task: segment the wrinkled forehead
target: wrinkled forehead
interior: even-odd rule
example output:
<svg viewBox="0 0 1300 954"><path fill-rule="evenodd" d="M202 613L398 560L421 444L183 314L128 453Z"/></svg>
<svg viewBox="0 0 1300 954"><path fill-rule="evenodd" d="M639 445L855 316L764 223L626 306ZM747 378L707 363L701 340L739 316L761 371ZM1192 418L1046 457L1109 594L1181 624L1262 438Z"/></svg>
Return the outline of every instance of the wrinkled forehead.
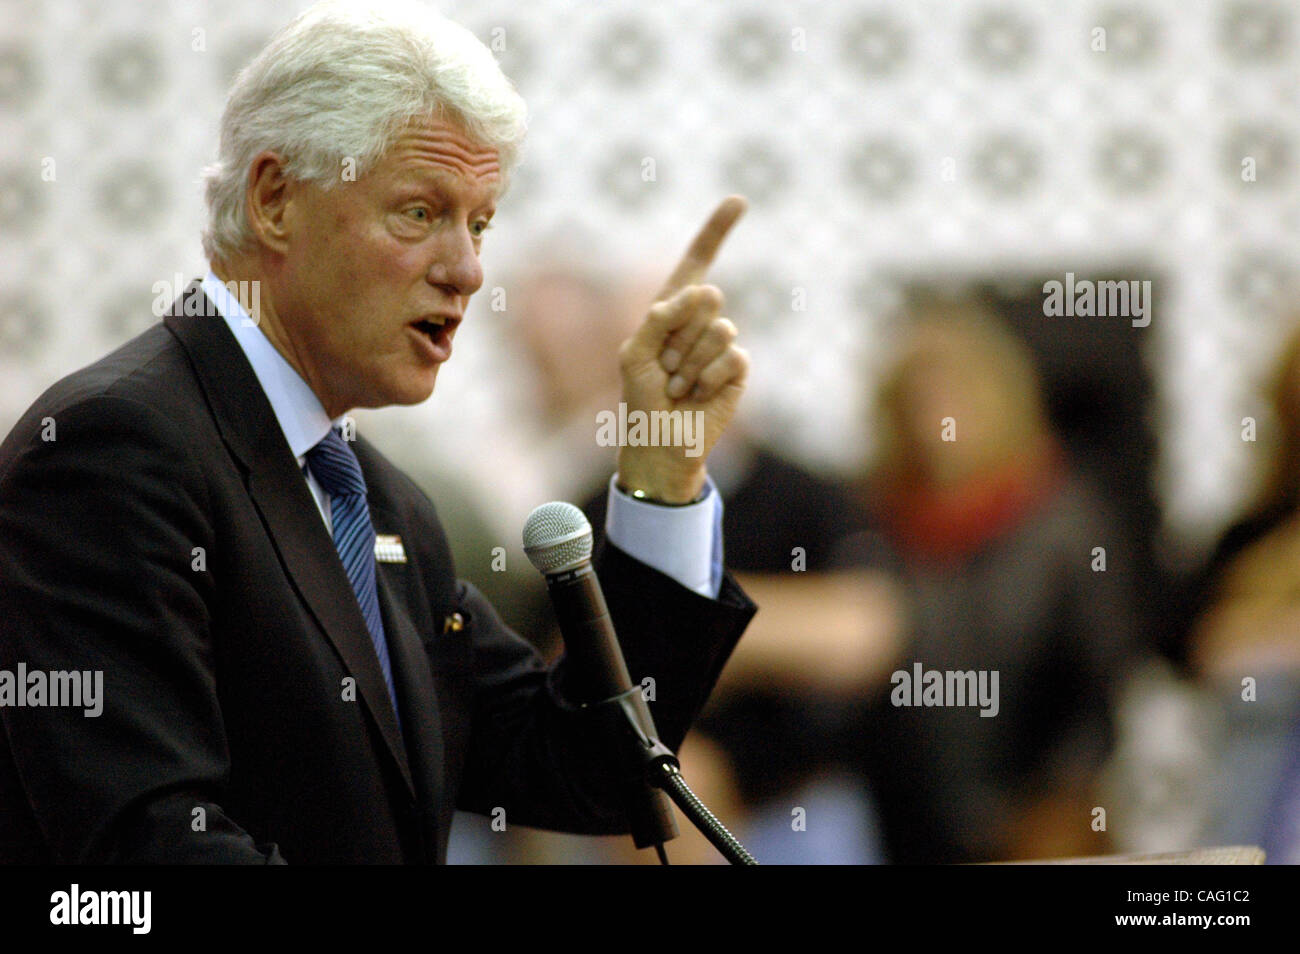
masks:
<svg viewBox="0 0 1300 954"><path fill-rule="evenodd" d="M473 139L460 126L445 120L415 120L403 126L377 166L400 178L428 176L440 180L453 180L467 187L497 197L504 190L506 176L498 151Z"/></svg>

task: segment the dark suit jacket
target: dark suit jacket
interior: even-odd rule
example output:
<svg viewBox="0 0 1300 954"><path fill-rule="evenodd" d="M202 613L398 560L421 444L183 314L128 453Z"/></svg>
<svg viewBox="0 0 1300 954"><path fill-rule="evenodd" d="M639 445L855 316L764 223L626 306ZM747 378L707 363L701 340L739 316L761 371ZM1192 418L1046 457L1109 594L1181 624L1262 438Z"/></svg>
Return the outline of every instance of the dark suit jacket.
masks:
<svg viewBox="0 0 1300 954"><path fill-rule="evenodd" d="M378 564L378 588L402 716L400 731L361 613L323 521L251 367L221 317L199 317L205 299L193 285L170 316L104 359L58 382L35 403L0 447L0 669L103 670L103 715L88 718L80 708L0 708L0 860L42 862L444 862L453 810L506 811L506 822L597 834L627 829L582 717L564 696L564 665L547 670L534 650L503 623L472 585L457 581L435 508L421 490L363 439L354 445L364 473L375 532L401 535L409 562ZM704 598L610 546L598 569L634 678L655 677L657 725L670 748L679 745L755 607L728 577L717 601Z"/></svg>

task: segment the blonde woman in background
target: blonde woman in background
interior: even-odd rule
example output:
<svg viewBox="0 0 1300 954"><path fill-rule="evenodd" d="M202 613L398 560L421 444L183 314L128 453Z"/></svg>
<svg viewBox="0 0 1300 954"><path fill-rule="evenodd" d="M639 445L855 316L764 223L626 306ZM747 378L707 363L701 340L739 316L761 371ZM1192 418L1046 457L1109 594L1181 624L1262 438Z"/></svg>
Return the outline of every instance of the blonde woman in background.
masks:
<svg viewBox="0 0 1300 954"><path fill-rule="evenodd" d="M917 301L902 355L885 378L878 400L882 454L863 490L875 533L861 543L859 559L894 571L904 591L906 639L895 675L864 703L856 732L863 770L875 800L890 861L940 863L1104 853L1104 838L1089 825L1090 787L1111 743L1111 693L1133 641L1133 603L1126 543L1095 493L1073 474L1049 426L1037 373L1026 349L978 301ZM917 664L928 670L997 673L996 703L989 706L914 706L897 673L912 675Z"/></svg>

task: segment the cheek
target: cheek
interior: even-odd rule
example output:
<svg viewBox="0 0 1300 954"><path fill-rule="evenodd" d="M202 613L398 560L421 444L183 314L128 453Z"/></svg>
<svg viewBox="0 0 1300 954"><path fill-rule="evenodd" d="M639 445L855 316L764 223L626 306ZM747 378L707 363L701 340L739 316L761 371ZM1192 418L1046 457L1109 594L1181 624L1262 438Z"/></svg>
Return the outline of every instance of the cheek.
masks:
<svg viewBox="0 0 1300 954"><path fill-rule="evenodd" d="M370 339L375 337L383 323L379 317L392 311L396 275L401 274L402 251L373 233L360 239L337 243L328 258L333 268L332 293L338 297L325 305L348 316L343 335L354 340Z"/></svg>
<svg viewBox="0 0 1300 954"><path fill-rule="evenodd" d="M423 246L415 246L402 243L390 243L375 263L376 273L384 276L390 289L423 280L428 267L428 250Z"/></svg>
<svg viewBox="0 0 1300 954"><path fill-rule="evenodd" d="M342 266L349 275L354 287L362 290L362 296L372 301L392 302L401 296L409 286L422 280L428 266L429 250L425 243L414 244L396 239L380 221L353 233L357 237L350 244Z"/></svg>

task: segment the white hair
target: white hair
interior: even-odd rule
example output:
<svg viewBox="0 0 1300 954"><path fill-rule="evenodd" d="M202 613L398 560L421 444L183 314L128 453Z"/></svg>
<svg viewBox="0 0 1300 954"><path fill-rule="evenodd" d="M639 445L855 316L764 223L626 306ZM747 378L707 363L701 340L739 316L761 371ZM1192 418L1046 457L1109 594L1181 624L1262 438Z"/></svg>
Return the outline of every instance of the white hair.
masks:
<svg viewBox="0 0 1300 954"><path fill-rule="evenodd" d="M430 9L406 2L358 5L326 0L309 8L273 37L256 58L237 75L222 115L218 160L203 171L208 217L202 245L209 259L224 258L250 246L253 239L245 208L247 177L253 158L266 149L284 157L286 175L328 188L342 180L345 169L359 178L384 154L410 120L432 116L458 125L478 144L498 151L503 179L517 160L526 125L524 103L489 51L472 33Z"/></svg>

